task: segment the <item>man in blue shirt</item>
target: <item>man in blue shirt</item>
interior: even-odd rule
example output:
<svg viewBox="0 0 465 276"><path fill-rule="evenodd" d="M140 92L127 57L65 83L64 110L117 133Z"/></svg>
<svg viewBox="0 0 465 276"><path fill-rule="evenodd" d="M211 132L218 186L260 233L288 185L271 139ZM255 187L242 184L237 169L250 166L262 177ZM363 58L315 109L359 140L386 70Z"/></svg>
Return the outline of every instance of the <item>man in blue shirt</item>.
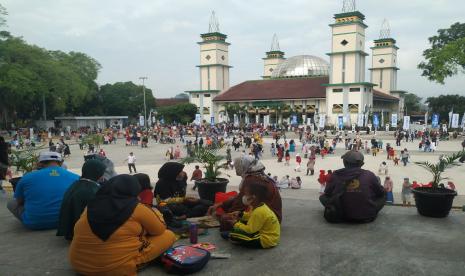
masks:
<svg viewBox="0 0 465 276"><path fill-rule="evenodd" d="M63 160L60 154L55 152L42 152L39 156L39 170L27 174L23 176L17 185L15 190L14 199L8 202L7 207L26 227L33 230L52 229L57 228L61 203L66 190L70 187L72 183L79 179L78 175L68 171L61 167Z"/></svg>

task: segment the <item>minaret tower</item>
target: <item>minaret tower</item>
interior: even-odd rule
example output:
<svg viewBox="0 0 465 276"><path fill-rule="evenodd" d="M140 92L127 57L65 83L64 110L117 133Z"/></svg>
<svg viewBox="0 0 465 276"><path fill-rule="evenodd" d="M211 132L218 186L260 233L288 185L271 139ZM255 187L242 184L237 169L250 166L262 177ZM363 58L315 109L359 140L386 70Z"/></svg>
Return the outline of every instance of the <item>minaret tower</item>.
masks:
<svg viewBox="0 0 465 276"><path fill-rule="evenodd" d="M278 38L276 34L273 35L271 47L269 52L266 52L266 56L267 57L263 58L264 62L264 70L263 79L269 79L271 76L273 72L278 65L280 63L285 60L285 56L284 58L285 53L282 51L280 49Z"/></svg>
<svg viewBox="0 0 465 276"><path fill-rule="evenodd" d="M385 19L383 22L379 38L380 39L374 40L374 47L371 47L372 51L372 68L370 68L371 72L371 82L377 85L376 89L387 94L391 94L391 91L397 91L397 72L399 69L397 66L397 50L399 49L396 45L396 40L391 37L389 22Z"/></svg>
<svg viewBox="0 0 465 276"><path fill-rule="evenodd" d="M331 71L326 91L326 110L329 124L337 125L339 117L343 117L344 125L347 126L356 120L358 114L362 113L373 103L372 90L373 84L365 81L365 57L369 55L365 51L365 30L368 26L364 22L365 16L360 12L356 10L355 0L344 0L342 13L334 14L335 23L329 25L332 30L332 39L331 52L327 54L330 58Z"/></svg>
<svg viewBox="0 0 465 276"><path fill-rule="evenodd" d="M208 122L218 122L218 113L212 99L216 96L230 87L229 70L232 66L229 66L229 53L228 48L230 43L226 42L227 35L220 32L218 20L213 10L210 20L208 33L201 34L202 41L197 43L200 45L200 65L197 65L200 71L200 90L186 91L189 94L190 102L198 106L202 119Z"/></svg>

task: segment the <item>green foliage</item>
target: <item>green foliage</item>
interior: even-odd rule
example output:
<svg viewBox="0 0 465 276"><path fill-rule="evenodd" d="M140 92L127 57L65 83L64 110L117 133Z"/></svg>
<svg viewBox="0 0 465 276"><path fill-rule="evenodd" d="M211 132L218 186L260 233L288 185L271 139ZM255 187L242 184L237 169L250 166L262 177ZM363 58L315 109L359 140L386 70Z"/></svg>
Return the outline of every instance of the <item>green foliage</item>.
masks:
<svg viewBox="0 0 465 276"><path fill-rule="evenodd" d="M91 134L84 137L82 142L84 143L82 144L93 145L97 148L99 148L101 144L103 144L104 139L102 135L96 134Z"/></svg>
<svg viewBox="0 0 465 276"><path fill-rule="evenodd" d="M144 114L143 87L132 82L118 82L113 84L106 84L100 87L100 96L104 115L116 116L121 115L127 115L134 118L138 118L138 116ZM155 107L155 101L151 89L145 88L147 113L150 109Z"/></svg>
<svg viewBox="0 0 465 276"><path fill-rule="evenodd" d="M433 113L438 113L440 117L440 120L445 122L448 121L448 114L453 107L454 113L464 114L465 110L465 96L455 95L441 95L437 97L428 97L426 102Z"/></svg>
<svg viewBox="0 0 465 276"><path fill-rule="evenodd" d="M218 154L219 148L210 148L200 147L193 151L193 155L182 159L181 163L188 164L197 162L202 164L205 169L205 179L210 181L214 181L221 173L221 169L224 168L224 164L219 163L226 158Z"/></svg>
<svg viewBox="0 0 465 276"><path fill-rule="evenodd" d="M429 38L431 48L425 50L423 53L425 60L418 65L418 68L423 70L422 76L426 77L431 81L435 81L444 85L445 78L453 76L459 73L459 70L464 71L465 69L465 23L459 23L457 22L447 29L442 29L438 30L438 35Z"/></svg>
<svg viewBox="0 0 465 276"><path fill-rule="evenodd" d="M23 172L23 174L32 171L35 167L38 161L38 157L39 157L38 151L44 149L44 147L27 147L26 149L22 150L18 150L12 151L11 155L10 156L10 160L9 160L12 166L15 167L18 172Z"/></svg>
<svg viewBox="0 0 465 276"><path fill-rule="evenodd" d="M95 82L100 66L98 62L84 54L75 52L67 53L59 51L50 51L27 43L20 38L14 37L3 31L0 35L6 39L0 40L0 106L4 122L9 115L11 119L39 119L42 114L42 99L45 98L47 109L47 115L51 118L58 115L75 114L80 110L84 103L89 102L96 96L98 87Z"/></svg>
<svg viewBox="0 0 465 276"><path fill-rule="evenodd" d="M426 169L433 176L432 185L433 188L438 188L439 183L443 180L447 180L447 177L442 177L442 173L447 169L456 166L460 166L461 163L457 162L461 157L465 155L465 151L461 151L451 155L441 158L440 161L435 164L426 161L424 162L416 162L414 163Z"/></svg>
<svg viewBox="0 0 465 276"><path fill-rule="evenodd" d="M171 106L166 106L157 108L158 118L163 117L165 123L169 123L174 122L185 124L190 123L195 119L195 115L197 112L197 108L194 104L188 103L184 103Z"/></svg>
<svg viewBox="0 0 465 276"><path fill-rule="evenodd" d="M412 93L406 93L404 97L404 101L407 112L415 112L420 111L422 98Z"/></svg>

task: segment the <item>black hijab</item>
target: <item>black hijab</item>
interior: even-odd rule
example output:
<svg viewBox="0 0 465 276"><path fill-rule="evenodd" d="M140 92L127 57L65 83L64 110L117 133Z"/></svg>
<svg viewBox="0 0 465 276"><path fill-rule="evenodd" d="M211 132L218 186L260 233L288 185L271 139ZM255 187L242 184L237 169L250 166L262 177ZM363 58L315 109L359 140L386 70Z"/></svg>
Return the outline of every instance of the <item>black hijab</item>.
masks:
<svg viewBox="0 0 465 276"><path fill-rule="evenodd" d="M154 196L156 197L158 196L161 200L168 198L181 196L185 196L185 189L176 179L177 175L183 170L184 166L183 164L176 162L167 162L160 168L158 172L158 176L159 180L157 182L155 186Z"/></svg>
<svg viewBox="0 0 465 276"><path fill-rule="evenodd" d="M141 187L142 192L144 190L150 189L151 191L153 188L151 185L150 181L150 177L146 174L142 173L138 173L133 176L136 177Z"/></svg>
<svg viewBox="0 0 465 276"><path fill-rule="evenodd" d="M90 202L89 201L87 213L88 221L92 232L102 240L105 241L122 225L130 218L139 201L137 197L141 190L138 180L134 177L123 173L112 178L97 192L95 199Z"/></svg>

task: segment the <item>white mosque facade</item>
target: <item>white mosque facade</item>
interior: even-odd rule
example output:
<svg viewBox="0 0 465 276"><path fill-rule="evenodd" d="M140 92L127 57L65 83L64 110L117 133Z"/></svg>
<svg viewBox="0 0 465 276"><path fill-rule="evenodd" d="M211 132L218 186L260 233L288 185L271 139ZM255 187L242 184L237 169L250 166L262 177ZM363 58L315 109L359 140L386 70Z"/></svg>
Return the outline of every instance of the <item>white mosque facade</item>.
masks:
<svg viewBox="0 0 465 276"><path fill-rule="evenodd" d="M217 20L213 13L210 25L209 32L201 35L200 50L200 89L188 91L190 102L197 106L201 117L204 121L217 123L234 119L248 123L279 124L284 122L310 124L314 123L318 126L367 125L374 114L386 121L394 114L401 118L403 111L403 96L405 92L397 89L397 49L396 42L390 35L389 29L383 27L379 39L375 40L371 52L370 80L366 82L366 59L369 55L365 50L365 31L367 26L364 22L365 17L360 11L353 10L334 14L334 22L329 25L332 32L331 49L328 54L329 62L322 58L310 55L302 55L286 58L284 52L280 50L277 38L273 37L272 48L265 54L263 79L246 81L231 87L229 83L229 44L226 40L227 36L219 31Z"/></svg>

